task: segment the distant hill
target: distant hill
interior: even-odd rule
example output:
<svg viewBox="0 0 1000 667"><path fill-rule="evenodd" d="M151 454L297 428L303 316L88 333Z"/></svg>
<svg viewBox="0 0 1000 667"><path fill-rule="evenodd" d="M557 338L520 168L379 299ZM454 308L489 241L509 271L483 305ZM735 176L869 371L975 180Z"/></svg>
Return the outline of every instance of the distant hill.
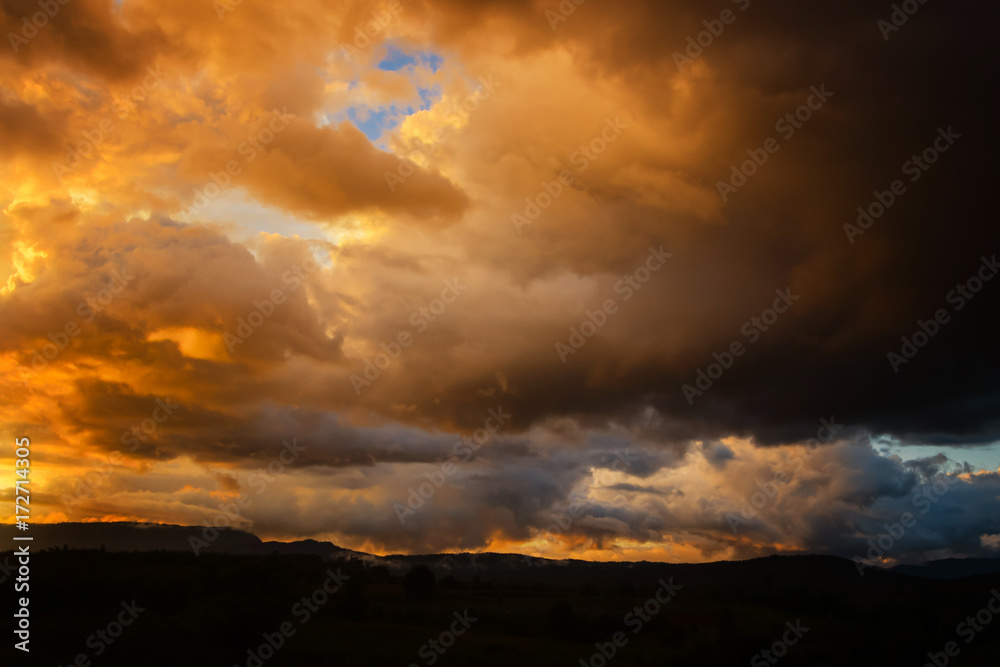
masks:
<svg viewBox="0 0 1000 667"><path fill-rule="evenodd" d="M828 581L853 581L859 578L854 562L837 557L820 555L778 555L744 561L726 561L698 564L675 564L654 562L597 562L535 558L517 554L479 553L375 556L310 539L292 542L263 541L251 532L222 527L216 539L201 549L201 553L248 555L312 555L326 560L361 559L399 571L421 564L433 570L438 577L451 576L468 582L477 577L482 581L533 582L574 585L583 579L611 576L626 580L645 580L652 576L677 576L689 581L708 578L717 583L767 582L777 576L786 584L811 582L819 575ZM36 524L31 527L34 548L103 549L110 552L136 552L159 551L193 552L191 539L202 540L204 527L126 522L108 523L78 523ZM951 579L1000 573L1000 559L949 559L917 565L902 565L889 569L869 568L865 575L888 573L934 579ZM0 527L0 538L6 545L17 531L9 524Z"/></svg>
<svg viewBox="0 0 1000 667"><path fill-rule="evenodd" d="M161 551L193 552L192 539L203 540L203 527L130 522L92 523L33 524L29 533L33 538L32 545L35 550L50 548L91 549L103 549L110 552L134 552ZM200 548L202 553L220 553L244 555L270 555L276 552L281 555L315 555L326 559L348 557L352 554L363 555L337 546L331 543L308 540L293 542L265 542L252 533L229 528L220 528L217 537ZM13 536L19 533L10 525L2 525L0 529L0 537L4 544L10 544Z"/></svg>
<svg viewBox="0 0 1000 667"><path fill-rule="evenodd" d="M946 579L955 579L972 576L1000 574L1000 559L978 558L969 558L967 559L948 559L913 565L900 565L891 569L892 572L927 578Z"/></svg>

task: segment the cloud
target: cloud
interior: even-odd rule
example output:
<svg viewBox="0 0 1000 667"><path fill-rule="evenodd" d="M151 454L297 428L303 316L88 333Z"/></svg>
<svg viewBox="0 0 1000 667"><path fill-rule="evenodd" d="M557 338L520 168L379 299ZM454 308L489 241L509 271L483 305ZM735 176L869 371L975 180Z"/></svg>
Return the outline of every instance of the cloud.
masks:
<svg viewBox="0 0 1000 667"><path fill-rule="evenodd" d="M1000 290L978 272L998 252L992 217L989 69L980 52L996 12L985 5L962 13L931 4L886 43L875 24L885 9L855 1L805 10L793 2L732 4L738 19L681 69L674 56L718 14L697 3L584 3L553 31L542 6L517 0L410 2L350 60L341 49L371 17L370 3L243 2L221 17L204 2L72 0L21 48L0 54L0 138L8 149L0 159L0 398L11 408L2 428L46 440L56 498L152 416L159 399L182 406L145 436L76 519L115 516L195 522L289 437L308 446L296 465L248 514L247 522L273 536L333 535L359 548L407 551L519 547L567 555L700 559L805 550L851 555L941 474L958 480L899 545L899 559L935 552L985 553L998 531L987 509L995 499L995 473L951 469L956 447L1000 441L994 315ZM401 529L392 504L498 407L515 415L492 446L467 463L410 527ZM840 442L824 446L771 504L734 536L724 516L757 491L756 482L817 434L822 419L851 425ZM875 454L864 437L945 447L943 458L899 460ZM895 370L886 358L943 308L950 317L910 361ZM843 231L898 178L907 188L861 237ZM718 188L770 138L781 146L725 201ZM903 164L933 144L941 127L961 136L913 181ZM436 56L435 65L378 70L388 46ZM818 88L833 94L789 135L779 124ZM3 3L3 32L20 31L35 2ZM380 110L395 120L374 142L358 127ZM544 530L573 506L571 526L547 537ZM660 247L672 257L651 273L645 258ZM590 328L584 344L565 357L556 352ZM609 466L623 450L634 454L626 473ZM66 171L52 168L74 151L87 154ZM982 284L959 308L952 290ZM779 316L776 290L798 297ZM391 188L402 164L413 173ZM451 302L443 290L467 284Z"/></svg>

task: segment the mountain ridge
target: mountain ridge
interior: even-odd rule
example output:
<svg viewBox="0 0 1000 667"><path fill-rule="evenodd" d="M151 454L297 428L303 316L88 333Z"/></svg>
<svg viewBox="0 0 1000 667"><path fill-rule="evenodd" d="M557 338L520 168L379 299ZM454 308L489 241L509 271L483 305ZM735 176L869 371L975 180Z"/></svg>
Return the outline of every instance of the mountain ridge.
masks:
<svg viewBox="0 0 1000 667"><path fill-rule="evenodd" d="M762 573L779 562L786 578L800 570L803 576L813 576L816 567L833 576L844 576L852 571L858 576L855 562L829 554L778 554L743 560L727 560L702 563L671 563L655 561L589 561L577 559L550 559L514 553L480 552L375 555L344 548L330 542L309 539L287 542L263 540L249 531L226 527L215 530L204 526L127 522L72 522L32 525L30 534L34 548L102 549L110 552L189 551L197 555L209 553L244 555L294 555L317 556L325 560L358 559L397 570L424 564L443 576L452 575L467 578L486 575L545 572L547 578L560 569L572 568L577 571L626 573L631 571L651 569L692 573L700 569L711 569L715 578L742 577L749 571ZM1000 573L1000 559L978 558L962 559L950 558L918 564L900 564L890 568L873 566L865 570L870 573L882 573L945 580ZM16 533L13 524L0 525L0 538L8 542ZM520 576L526 580L534 580L535 576ZM208 530L218 531L214 539Z"/></svg>

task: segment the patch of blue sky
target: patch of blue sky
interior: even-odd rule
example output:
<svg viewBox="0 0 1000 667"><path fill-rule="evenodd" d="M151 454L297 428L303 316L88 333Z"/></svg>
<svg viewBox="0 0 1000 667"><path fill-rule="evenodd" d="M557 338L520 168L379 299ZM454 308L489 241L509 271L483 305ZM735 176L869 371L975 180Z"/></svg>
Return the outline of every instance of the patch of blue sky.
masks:
<svg viewBox="0 0 1000 667"><path fill-rule="evenodd" d="M441 86L436 83L429 86L417 86L419 101L416 107L409 104L394 104L372 108L364 105L354 105L320 117L318 124L324 126L349 121L365 134L375 145L387 150L386 133L398 127L407 116L430 108L442 98ZM417 51L409 52L398 43L389 42L384 45L385 55L377 65L380 70L398 72L404 76L415 78L416 70L426 69L436 73L442 65L445 58L431 51ZM349 88L354 89L361 83L357 79L349 83Z"/></svg>
<svg viewBox="0 0 1000 667"><path fill-rule="evenodd" d="M443 63L443 57L431 51L417 51L409 53L396 44L389 42L385 44L386 56L376 65L379 69L387 71L398 71L410 67L425 67L435 74Z"/></svg>
<svg viewBox="0 0 1000 667"><path fill-rule="evenodd" d="M418 93L421 99L420 110L424 110L428 109L436 102L441 99L442 95L440 86L436 84L428 88L418 88Z"/></svg>
<svg viewBox="0 0 1000 667"><path fill-rule="evenodd" d="M389 44L386 48L387 53L381 62L378 63L377 67L382 70L387 71L398 71L406 67L417 64L416 56L408 54L401 49L393 45Z"/></svg>
<svg viewBox="0 0 1000 667"><path fill-rule="evenodd" d="M338 124L348 120L365 134L374 143L381 146L385 133L396 128L409 116L419 111L428 109L442 97L440 86L436 85L428 88L418 88L420 102L418 106L393 104L374 108L369 108L362 105L355 105L333 113L324 115L319 125Z"/></svg>
<svg viewBox="0 0 1000 667"><path fill-rule="evenodd" d="M896 455L905 460L912 460L933 457L939 454L943 454L953 461L961 463L968 463L976 470L984 470L993 471L1000 470L1000 442L971 444L963 446L951 445L920 445L904 444L897 439L885 436L872 437L872 443L878 453L884 456Z"/></svg>
<svg viewBox="0 0 1000 667"><path fill-rule="evenodd" d="M380 107L376 109L365 109L354 106L347 109L347 119L366 135L373 142L378 140L387 129L391 129L400 123L398 117L399 111L395 104L388 107Z"/></svg>

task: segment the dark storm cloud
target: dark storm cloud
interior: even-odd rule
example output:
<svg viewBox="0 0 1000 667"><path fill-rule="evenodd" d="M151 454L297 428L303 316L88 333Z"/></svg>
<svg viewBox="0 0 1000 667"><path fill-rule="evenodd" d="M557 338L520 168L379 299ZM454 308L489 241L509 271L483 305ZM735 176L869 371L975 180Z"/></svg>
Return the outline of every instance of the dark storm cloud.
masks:
<svg viewBox="0 0 1000 667"><path fill-rule="evenodd" d="M957 470L944 458L904 461L873 453L866 436L891 435L900 444L975 445L1000 439L996 333L1000 279L958 299L1000 251L994 218L994 66L984 55L993 39L996 6L929 3L886 41L878 28L892 4L768 2L584 3L554 29L542 5L525 0L409 2L391 31L442 58L438 71L371 73L385 54L379 39L349 63L331 35L349 39L369 4L245 0L220 22L210 3L72 0L21 49L2 52L1 165L9 183L0 188L0 353L10 425L35 428L60 491L152 418L156 424L78 519L122 515L192 522L246 485L246 472L270 460L291 439L305 448L292 470L247 512L247 522L274 536L333 534L373 548L424 551L548 540L567 553L677 559L738 557L801 550L853 555L946 473L953 482L891 556L916 559L946 549L960 555L989 554L996 526L997 474ZM54 179L49 156L82 140L154 63L170 75L71 175ZM393 509L498 408L514 415L493 441L468 459L404 527ZM277 106L295 116L233 178L230 190L202 210L190 205ZM726 520L810 437L824 442L787 487L736 533ZM409 108L421 101L376 144L340 114L385 103ZM443 111L480 74L502 82L495 97L458 122ZM449 136L395 193L384 176L443 126ZM723 202L717 186L773 136L781 147ZM676 57L725 7L737 18L679 69ZM863 234L844 229L898 180L907 188ZM652 246L673 255L626 299L619 287L643 266ZM887 356L928 326L935 332L911 359L894 367ZM820 94L827 99L789 136L775 124ZM36 2L4 1L0 27L15 32ZM934 144L948 147L927 170L904 171L904 163ZM510 224L541 192L552 200L523 231ZM585 321L600 329L565 359L553 347L578 339ZM123 272L131 276L99 311L91 303ZM440 299L446 280L468 285L453 302ZM162 423L153 417L160 400L180 406ZM564 169L575 177L554 196L552 181ZM71 322L81 329L65 346L61 334ZM614 314L595 314L613 298ZM414 343L393 350L407 332Z"/></svg>
<svg viewBox="0 0 1000 667"><path fill-rule="evenodd" d="M161 29L152 22L135 16L128 28L122 26L110 0L74 0L67 2L45 3L49 11L44 11L37 0L4 0L0 6L0 29L9 43L0 52L5 63L39 68L53 61L65 66L77 67L108 80L125 80L141 76L153 62L158 52L168 49L168 41Z"/></svg>
<svg viewBox="0 0 1000 667"><path fill-rule="evenodd" d="M597 419L628 413L636 404L653 406L676 422L677 438L752 435L762 443L782 443L810 437L821 414L918 443L984 442L999 438L994 369L1000 359L994 342L1000 282L989 283L959 311L946 297L1000 250L1000 239L991 220L995 124L989 99L991 66L981 53L996 17L996 7L922 6L920 12L886 42L876 24L892 7L855 2L805 8L792 2L753 3L698 58L711 68L713 79L691 79L695 108L731 103L737 111L698 128L713 156L683 166L692 182L709 191L768 137L778 137L774 122L806 101L810 87L824 85L835 94L720 210L722 224L702 225L626 201L627 191L605 190L586 219L547 220L530 228L546 271L595 272L619 273L633 269L642 245L654 237L676 253L671 266L605 332L628 328L633 332L611 343L594 338L564 366L546 348L509 362L502 370L518 390L512 408L532 421L554 413ZM647 93L635 115L637 126L667 114L677 94L667 83L681 78L671 57L718 12L693 3L655 6L636 3L582 6L556 31L548 30L543 17L517 3L451 4L479 17L506 12L524 26L523 42L541 50L563 40L578 41L594 66L628 76L634 89ZM801 300L691 407L680 390L736 340L747 341L740 326L767 308L774 290L789 287ZM895 373L886 358L942 307L953 317L915 358ZM868 231L850 241L843 228L898 178L908 189ZM914 183L902 165L935 143L940 129L962 136ZM644 335L672 329L687 332L683 348L666 353ZM603 213L612 209L631 226L619 232L617 249L608 250ZM452 25L451 40L471 47L472 32ZM468 385L458 384L454 396L461 410L468 409ZM513 270L535 273L521 262L536 259L527 247ZM632 151L630 159L656 161L656 154ZM569 321L545 336L565 339ZM610 48L586 47L584 36ZM601 158L625 167L627 158ZM633 340L628 362L621 352Z"/></svg>

